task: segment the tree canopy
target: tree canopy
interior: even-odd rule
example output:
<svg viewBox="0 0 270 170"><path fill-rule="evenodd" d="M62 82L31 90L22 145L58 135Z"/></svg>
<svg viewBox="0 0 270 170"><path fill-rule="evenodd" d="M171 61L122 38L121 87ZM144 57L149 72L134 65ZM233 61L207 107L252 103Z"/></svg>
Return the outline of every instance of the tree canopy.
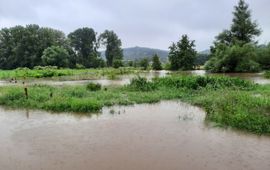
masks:
<svg viewBox="0 0 270 170"><path fill-rule="evenodd" d="M152 69L155 70L162 70L162 64L161 64L159 56L156 54L155 54L152 59Z"/></svg>
<svg viewBox="0 0 270 170"><path fill-rule="evenodd" d="M21 26L17 26L9 28L3 28L0 32L0 68L5 69L13 69L19 67L25 67L32 68L38 65L42 65L42 61L41 57L45 49L51 46L65 46L67 42L65 38L65 34L62 32L54 29L41 27L37 25L28 25L25 27Z"/></svg>
<svg viewBox="0 0 270 170"><path fill-rule="evenodd" d="M75 51L77 55L76 62L78 64L80 64L86 67L87 68L94 67L98 67L99 65L100 59L101 61L100 55L97 50L98 46L96 35L95 31L91 28L85 28L87 27L83 28L80 28L69 34L68 37L70 41L71 46Z"/></svg>
<svg viewBox="0 0 270 170"><path fill-rule="evenodd" d="M195 41L190 41L187 35L183 35L181 39L176 43L174 43L168 48L170 49L169 56L169 60L171 65L171 69L174 70L190 70L194 69L195 61L196 57L196 53L197 53L195 49Z"/></svg>
<svg viewBox="0 0 270 170"><path fill-rule="evenodd" d="M56 46L51 46L44 50L42 57L43 64L46 65L62 67L66 67L68 66L68 62L69 54L67 50L62 47Z"/></svg>
<svg viewBox="0 0 270 170"><path fill-rule="evenodd" d="M260 35L261 31L258 27L257 23L251 19L251 12L249 9L249 5L243 0L239 0L238 5L234 8L232 24L230 30L225 30L218 35L214 44L211 48L211 52L210 59L206 64L206 69L213 72L255 72L259 70L259 64L255 60L255 56L254 56L256 48L255 47L256 42L254 40L256 36Z"/></svg>
<svg viewBox="0 0 270 170"><path fill-rule="evenodd" d="M123 52L122 47L121 49L122 44L121 40L118 38L117 34L112 31L106 30L99 36L99 39L100 43L106 47L105 55L107 60L107 66L111 67L115 63L118 65L123 59Z"/></svg>

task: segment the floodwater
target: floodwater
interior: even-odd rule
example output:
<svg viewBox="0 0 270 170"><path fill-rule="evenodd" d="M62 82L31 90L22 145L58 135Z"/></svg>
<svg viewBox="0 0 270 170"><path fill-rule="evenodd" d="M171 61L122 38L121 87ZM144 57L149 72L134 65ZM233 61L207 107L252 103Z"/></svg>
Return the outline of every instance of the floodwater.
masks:
<svg viewBox="0 0 270 170"><path fill-rule="evenodd" d="M98 83L104 86L119 86L129 84L131 79L137 76L145 77L150 80L151 79L155 77L162 77L166 76L171 72L167 71L163 70L164 71L153 71L136 74L126 75L121 75L112 80L105 77L102 77L98 79L90 80L69 80L69 77L52 78L42 79L38 79L18 80L17 83L12 83L8 81L2 80L0 80L0 86L15 85L22 85L22 81L29 85L39 84L50 85L60 86L67 85L84 85L90 82L97 83ZM182 74L201 75L201 76L208 75L222 75L234 77L239 77L248 80L250 80L256 83L261 84L270 84L270 79L266 79L263 75L262 73L241 73L219 74L209 74L207 73L203 70L196 70L194 71L180 72L176 73L180 75Z"/></svg>
<svg viewBox="0 0 270 170"><path fill-rule="evenodd" d="M16 83L2 80L1 82L0 80L0 86L15 85L22 85L22 81L29 85L39 84L46 85L54 85L58 86L69 85L84 85L90 82L102 84L100 85L105 86L119 86L129 84L131 79L136 77L139 76L144 77L150 80L151 79L155 77L163 77L167 75L168 71L162 70L164 71L157 71L143 72L138 74L122 75L116 76L116 78L114 79L109 79L105 77L102 77L98 79L84 80L69 80L68 81L69 77L64 77L49 79L51 78L41 79L34 79L22 80L18 80Z"/></svg>
<svg viewBox="0 0 270 170"><path fill-rule="evenodd" d="M91 117L68 114L52 114L47 112L35 111L6 110L0 107L0 169L7 170L115 170L178 170L182 169L201 170L270 170L270 137L252 135L229 130L221 129L212 127L204 122L205 116L205 112L199 108L191 106L187 104L175 101L166 101L156 104L146 104L130 106L116 106L108 108L104 108L101 114L94 115Z"/></svg>

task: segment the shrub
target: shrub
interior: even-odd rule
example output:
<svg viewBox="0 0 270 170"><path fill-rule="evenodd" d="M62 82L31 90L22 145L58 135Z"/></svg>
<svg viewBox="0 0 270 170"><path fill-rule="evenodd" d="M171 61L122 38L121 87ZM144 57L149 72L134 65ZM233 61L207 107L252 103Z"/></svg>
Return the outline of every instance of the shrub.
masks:
<svg viewBox="0 0 270 170"><path fill-rule="evenodd" d="M75 66L76 69L85 69L85 66L81 65L83 64L78 64L78 62Z"/></svg>
<svg viewBox="0 0 270 170"><path fill-rule="evenodd" d="M245 44L244 46L236 45L230 47L223 44L220 44L212 51L211 58L206 64L205 69L206 69L212 72L257 72L261 69L258 63L254 61L254 60L256 56L256 50L254 46L250 44Z"/></svg>
<svg viewBox="0 0 270 170"><path fill-rule="evenodd" d="M266 71L264 74L266 78L270 78L270 71Z"/></svg>
<svg viewBox="0 0 270 170"><path fill-rule="evenodd" d="M120 60L114 60L113 62L113 66L114 68L118 68L123 66L123 62Z"/></svg>
<svg viewBox="0 0 270 170"><path fill-rule="evenodd" d="M127 86L134 90L143 91L151 91L156 89L158 87L152 82L147 81L147 79L143 77L138 76L137 78L133 78L131 81L130 85Z"/></svg>
<svg viewBox="0 0 270 170"><path fill-rule="evenodd" d="M159 56L156 54L155 54L152 59L152 69L155 70L162 70L162 67Z"/></svg>
<svg viewBox="0 0 270 170"><path fill-rule="evenodd" d="M69 59L68 61L69 55L69 54L67 50L62 47L56 46L51 46L44 50L42 57L41 57L43 62L45 65L49 65L61 67L67 67L68 65Z"/></svg>
<svg viewBox="0 0 270 170"><path fill-rule="evenodd" d="M87 90L93 91L97 91L101 90L101 86L102 88L101 84L96 83L98 84L90 82L89 84L88 82L86 89L87 87Z"/></svg>
<svg viewBox="0 0 270 170"><path fill-rule="evenodd" d="M255 85L247 80L243 80L239 78L232 78L220 76L211 77L209 76L183 76L179 77L173 76L171 77L157 78L152 81L159 86L175 88L181 88L194 89L194 90L205 87L215 89L230 87L231 88L245 89L249 89L253 87Z"/></svg>
<svg viewBox="0 0 270 170"><path fill-rule="evenodd" d="M149 62L147 58L143 58L140 62L139 64L141 68L142 66L143 70L147 70L147 69L149 66Z"/></svg>

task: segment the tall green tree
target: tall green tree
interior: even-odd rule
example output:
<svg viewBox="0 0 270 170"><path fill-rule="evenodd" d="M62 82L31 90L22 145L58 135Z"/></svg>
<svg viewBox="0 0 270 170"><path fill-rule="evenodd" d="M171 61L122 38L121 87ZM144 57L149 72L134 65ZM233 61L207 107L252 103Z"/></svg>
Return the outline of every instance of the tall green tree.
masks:
<svg viewBox="0 0 270 170"><path fill-rule="evenodd" d="M206 64L206 69L213 72L254 72L259 70L258 66L259 64L254 60L254 56L256 48L254 47L256 43L254 40L256 36L260 35L261 31L258 27L258 25L254 20L253 22L251 16L251 12L249 9L249 5L243 0L239 0L238 4L234 8L232 24L230 30L225 30L217 36L213 46L211 48L210 60Z"/></svg>
<svg viewBox="0 0 270 170"><path fill-rule="evenodd" d="M174 70L190 70L194 69L196 56L197 53L195 49L195 41L190 41L187 35L183 35L182 37L176 44L174 43L168 48L170 49L169 56L169 60L171 64L171 69Z"/></svg>
<svg viewBox="0 0 270 170"><path fill-rule="evenodd" d="M233 19L233 23L231 27L231 33L234 41L236 41L236 43L244 43L242 44L253 42L253 41L255 37L260 35L261 34L261 30L258 28L258 24L254 21L252 21L251 16L251 12L249 9L249 5L243 0L239 0L239 2L237 6L235 6L235 10L233 13L234 17Z"/></svg>
<svg viewBox="0 0 270 170"><path fill-rule="evenodd" d="M147 70L147 69L149 66L149 62L147 58L142 58L144 59L141 59L139 63L140 67L141 67L145 70Z"/></svg>
<svg viewBox="0 0 270 170"><path fill-rule="evenodd" d="M76 63L79 64L83 65L87 68L94 67L98 67L99 65L100 59L101 61L100 55L97 50L98 47L97 42L96 33L92 28L88 28L86 27L84 28L80 28L69 34L68 37L71 45L75 51L77 55Z"/></svg>
<svg viewBox="0 0 270 170"><path fill-rule="evenodd" d="M21 26L17 26L9 28L3 28L0 32L0 68L5 69L13 69L19 67L24 67L33 68L34 66L41 65L42 61L41 57L45 49L53 45L58 46L65 46L67 43L65 35L63 32L54 29L41 27L37 25L28 25L25 27Z"/></svg>
<svg viewBox="0 0 270 170"><path fill-rule="evenodd" d="M156 54L155 54L152 59L152 69L155 70L162 70L162 64L161 64L159 56Z"/></svg>
<svg viewBox="0 0 270 170"><path fill-rule="evenodd" d="M119 64L119 62L122 62L123 58L123 52L122 47L121 49L122 44L121 40L118 38L117 34L112 31L105 30L99 37L99 42L106 47L105 55L106 57L107 62L107 66L111 67L115 63Z"/></svg>

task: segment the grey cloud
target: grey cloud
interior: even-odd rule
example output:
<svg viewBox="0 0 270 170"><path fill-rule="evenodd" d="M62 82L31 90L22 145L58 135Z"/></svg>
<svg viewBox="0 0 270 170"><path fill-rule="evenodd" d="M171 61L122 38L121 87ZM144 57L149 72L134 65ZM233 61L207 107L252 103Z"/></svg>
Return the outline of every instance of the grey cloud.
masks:
<svg viewBox="0 0 270 170"><path fill-rule="evenodd" d="M64 1L56 0L0 0L0 27L7 27L22 24L22 25L34 23L44 26L48 26L62 30L66 33L68 33L79 27L87 26L94 28L97 32L101 32L106 29L111 29L115 30L122 40L124 47L135 46L145 46L155 48L167 49L172 42L178 40L182 34L188 34L192 39L196 40L197 50L203 50L209 48L216 35L224 29L229 27L232 19L232 11L234 6L238 0L168 0L164 1L158 0L82 0L68 0ZM270 14L267 9L270 5L270 0L247 0L250 5L253 12L253 19L257 20L260 26L265 31L259 38L261 43L269 42L270 36L270 24L269 20Z"/></svg>

